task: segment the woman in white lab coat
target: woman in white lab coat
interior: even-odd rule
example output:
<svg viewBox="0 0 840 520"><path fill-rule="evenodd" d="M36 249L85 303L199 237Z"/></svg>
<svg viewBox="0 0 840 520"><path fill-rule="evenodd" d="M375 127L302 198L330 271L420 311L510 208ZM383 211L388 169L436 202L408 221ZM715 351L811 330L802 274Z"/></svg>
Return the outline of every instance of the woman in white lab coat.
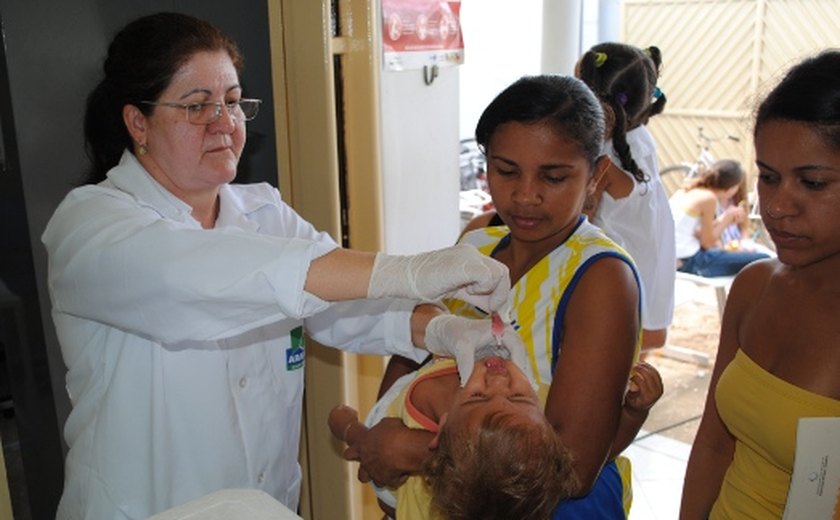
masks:
<svg viewBox="0 0 840 520"><path fill-rule="evenodd" d="M208 23L184 15L163 13L135 20L118 33L109 48L104 77L88 99L84 132L96 182L73 190L59 206L42 237L49 255L49 284L54 321L67 369L67 388L73 407L64 429L68 448L64 491L57 515L60 519L141 519L221 488L259 488L295 510L301 481L297 461L305 355L302 333L305 329L315 340L350 351L418 356L418 347L444 353L467 352L490 339L490 320L467 320L444 314L436 305L422 304L458 290L495 311L508 296L507 269L466 246L407 258L343 250L294 212L270 185L231 185L245 141L245 122L255 116L260 102L243 98L238 76L243 62L234 42Z"/></svg>

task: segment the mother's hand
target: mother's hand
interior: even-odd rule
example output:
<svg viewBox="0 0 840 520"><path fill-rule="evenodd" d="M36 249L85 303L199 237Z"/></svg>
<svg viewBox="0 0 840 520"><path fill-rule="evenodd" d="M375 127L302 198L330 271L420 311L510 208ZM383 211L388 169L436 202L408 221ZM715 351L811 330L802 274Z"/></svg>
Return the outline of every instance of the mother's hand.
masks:
<svg viewBox="0 0 840 520"><path fill-rule="evenodd" d="M373 481L378 486L396 487L405 482L409 475L419 473L426 456L429 452L428 447L434 436L431 432L407 428L398 418L385 418L369 429L362 427L351 427L346 436L347 448L344 452L344 459L360 462L358 477L361 482Z"/></svg>

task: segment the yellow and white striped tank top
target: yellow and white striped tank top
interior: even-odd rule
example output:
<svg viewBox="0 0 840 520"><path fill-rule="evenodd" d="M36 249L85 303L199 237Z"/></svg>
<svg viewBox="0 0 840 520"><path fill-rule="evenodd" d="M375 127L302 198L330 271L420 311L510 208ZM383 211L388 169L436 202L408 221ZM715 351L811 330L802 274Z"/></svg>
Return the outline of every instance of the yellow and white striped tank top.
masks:
<svg viewBox="0 0 840 520"><path fill-rule="evenodd" d="M601 230L582 217L576 229L568 239L543 258L513 285L510 318L513 326L528 349L532 369L540 386L539 393L544 404L564 332L563 328L565 311L575 287L583 274L592 263L606 256L617 257L629 263L639 283L635 266L628 253L604 234ZM510 239L507 226L481 228L462 237L461 242L474 245L485 255L492 256L496 250L505 246ZM486 317L485 313L460 300L448 300L446 303L452 313L471 317ZM636 356L641 344L641 332L636 345Z"/></svg>

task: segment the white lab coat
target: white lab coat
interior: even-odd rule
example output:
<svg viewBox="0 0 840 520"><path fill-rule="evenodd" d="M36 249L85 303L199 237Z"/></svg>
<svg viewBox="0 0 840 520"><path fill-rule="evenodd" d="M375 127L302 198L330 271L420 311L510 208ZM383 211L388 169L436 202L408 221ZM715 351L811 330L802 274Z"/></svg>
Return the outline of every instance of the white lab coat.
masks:
<svg viewBox="0 0 840 520"><path fill-rule="evenodd" d="M302 325L315 340L351 351L419 356L410 341L409 318L415 303L403 300L360 301L331 305L302 290L310 262L337 246L327 234L318 232L281 200L276 189L266 184L222 186L220 214L215 229L205 231L191 215L191 208L155 182L128 151L102 184L74 189L59 206L41 237L49 253L49 285L54 321L67 369L67 387L73 407L63 431L69 447L64 490L57 515L58 519L140 519L222 488L257 488L265 491L293 510L297 508L301 474L297 461L302 408L304 349L299 337Z"/></svg>

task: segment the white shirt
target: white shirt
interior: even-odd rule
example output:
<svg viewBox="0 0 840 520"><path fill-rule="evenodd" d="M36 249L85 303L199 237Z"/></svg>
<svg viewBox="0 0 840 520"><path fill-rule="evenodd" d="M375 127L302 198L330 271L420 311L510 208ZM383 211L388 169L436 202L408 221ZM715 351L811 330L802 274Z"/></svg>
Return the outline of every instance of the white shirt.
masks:
<svg viewBox="0 0 840 520"><path fill-rule="evenodd" d="M604 192L593 220L612 239L624 248L635 261L642 284L642 298L643 302L642 323L644 329L655 330L667 328L672 322L674 306L674 291L676 259L674 225L668 198L660 181L655 141L645 126L640 126L625 134L633 159L650 180L646 183L638 183L629 172L625 172L634 182L633 190L627 197L616 199ZM621 163L610 142L605 143L605 151L619 168Z"/></svg>
<svg viewBox="0 0 840 520"><path fill-rule="evenodd" d="M303 326L316 341L354 352L393 353L419 357L410 340L409 318L415 303L402 300L358 301L332 305L302 290L310 261L338 247L327 234L318 232L280 199L278 191L267 184L223 186L220 193L220 213L215 229L205 231L191 215L190 207L160 186L127 151L102 184L74 189L57 208L42 238L49 254L49 283L54 320L67 370L67 388L73 407L63 431L68 445L64 491L57 514L58 519L140 519L222 488L261 488L292 510L297 510L301 473L297 461L302 408L304 350L300 335Z"/></svg>
<svg viewBox="0 0 840 520"><path fill-rule="evenodd" d="M702 247L697 232L700 226L700 217L687 212L683 205L686 191L679 191L671 197L670 202L671 209L675 225L675 234L677 259L685 259L694 256Z"/></svg>

